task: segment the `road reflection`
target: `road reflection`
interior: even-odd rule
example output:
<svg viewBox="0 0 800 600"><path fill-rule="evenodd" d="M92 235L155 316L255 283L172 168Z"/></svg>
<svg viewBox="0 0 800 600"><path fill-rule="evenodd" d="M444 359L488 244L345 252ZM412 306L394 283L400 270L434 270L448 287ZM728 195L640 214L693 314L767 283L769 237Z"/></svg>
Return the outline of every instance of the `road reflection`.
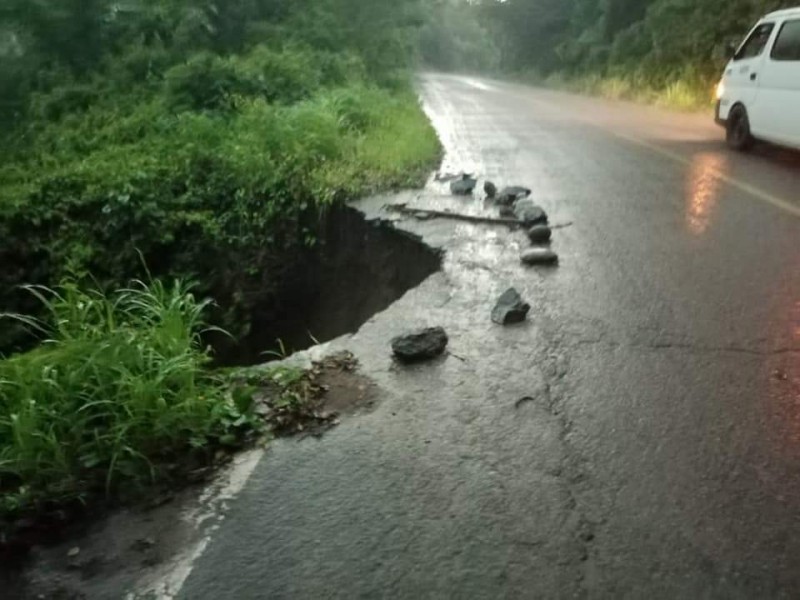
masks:
<svg viewBox="0 0 800 600"><path fill-rule="evenodd" d="M459 242L456 250L446 254L445 270L452 281L473 290L478 294L487 297L493 296L497 286L497 273L501 271L503 262L509 258L504 254L510 251L512 254L519 251L515 244L509 244L506 231L495 229L484 229L471 225L461 224L456 227L455 233Z"/></svg>
<svg viewBox="0 0 800 600"><path fill-rule="evenodd" d="M686 193L686 213L685 218L686 226L693 235L703 235L708 229L716 211L722 184L718 174L726 172L728 160L725 155L717 153L702 153L694 155L687 180Z"/></svg>

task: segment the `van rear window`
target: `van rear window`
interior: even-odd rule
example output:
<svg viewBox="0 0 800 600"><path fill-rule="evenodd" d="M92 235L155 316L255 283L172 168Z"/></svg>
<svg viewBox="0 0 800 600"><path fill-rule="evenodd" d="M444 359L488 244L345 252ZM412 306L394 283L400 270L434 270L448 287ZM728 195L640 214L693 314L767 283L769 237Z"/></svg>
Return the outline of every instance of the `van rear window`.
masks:
<svg viewBox="0 0 800 600"><path fill-rule="evenodd" d="M800 61L800 20L786 21L781 28L771 54L771 59L779 61Z"/></svg>

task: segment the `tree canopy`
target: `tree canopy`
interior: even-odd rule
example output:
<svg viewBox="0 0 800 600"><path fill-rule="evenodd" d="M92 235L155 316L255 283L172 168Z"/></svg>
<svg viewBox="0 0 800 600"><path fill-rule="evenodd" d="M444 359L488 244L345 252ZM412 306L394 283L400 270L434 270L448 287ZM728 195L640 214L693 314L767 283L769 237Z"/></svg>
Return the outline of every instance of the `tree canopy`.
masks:
<svg viewBox="0 0 800 600"><path fill-rule="evenodd" d="M26 107L30 92L48 92L55 83L69 78L87 80L92 74L118 68L118 62L139 60L145 70L159 63L178 63L193 52L209 51L223 56L244 51L256 44L264 44L277 49L293 46L304 46L323 51L353 54L363 61L370 75L376 76L408 65L412 55L412 35L421 22L420 0L125 0L6 0L0 7L0 102L0 124L19 117Z"/></svg>
<svg viewBox="0 0 800 600"><path fill-rule="evenodd" d="M534 70L546 75L556 72L568 74L607 74L636 72L653 79L668 79L689 73L705 77L718 75L720 48L729 40L740 40L759 17L769 11L798 4L796 0L460 0L450 0L457 4L460 19L470 18L482 28L499 51L503 68L511 71ZM460 27L462 37L472 36L468 27ZM432 52L428 54L434 63L437 57ZM444 28L438 34L445 37Z"/></svg>

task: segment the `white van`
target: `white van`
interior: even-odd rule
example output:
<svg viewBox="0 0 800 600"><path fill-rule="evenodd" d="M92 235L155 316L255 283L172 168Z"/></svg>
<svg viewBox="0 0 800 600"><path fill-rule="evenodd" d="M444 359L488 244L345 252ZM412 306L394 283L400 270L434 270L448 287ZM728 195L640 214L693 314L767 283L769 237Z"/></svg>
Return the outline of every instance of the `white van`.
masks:
<svg viewBox="0 0 800 600"><path fill-rule="evenodd" d="M770 13L761 20L738 49L726 69L717 91L717 102L716 122L726 128L728 145L737 150L746 150L758 139L800 149L800 7Z"/></svg>

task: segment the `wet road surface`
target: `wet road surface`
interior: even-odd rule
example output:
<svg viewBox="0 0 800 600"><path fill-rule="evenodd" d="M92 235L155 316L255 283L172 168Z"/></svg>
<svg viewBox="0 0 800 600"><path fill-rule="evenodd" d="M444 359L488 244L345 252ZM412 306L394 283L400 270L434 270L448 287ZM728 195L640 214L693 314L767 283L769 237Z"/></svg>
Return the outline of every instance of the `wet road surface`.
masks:
<svg viewBox="0 0 800 600"><path fill-rule="evenodd" d="M439 220L398 224L447 251L444 269L363 326L358 334L330 345L351 349L384 392L377 409L347 421L321 440L278 441L266 452L190 572L178 597L189 599L330 598L797 598L800 590L800 161L794 153L764 148L749 156L731 154L722 144L722 132L705 116L685 115L472 78L426 74L420 83L425 103L447 149L444 171L472 171L497 183L527 185L555 223L575 223L554 233L561 264L557 270L528 270L518 264L525 234L500 228ZM429 365L398 369L389 358L389 339L409 327L443 325L451 336L451 355ZM529 324L508 329L493 325L488 317L496 297L513 284L533 306ZM454 199L433 183L425 193L394 199L422 207L494 215L481 199ZM358 203L368 215L379 215L385 198Z"/></svg>

